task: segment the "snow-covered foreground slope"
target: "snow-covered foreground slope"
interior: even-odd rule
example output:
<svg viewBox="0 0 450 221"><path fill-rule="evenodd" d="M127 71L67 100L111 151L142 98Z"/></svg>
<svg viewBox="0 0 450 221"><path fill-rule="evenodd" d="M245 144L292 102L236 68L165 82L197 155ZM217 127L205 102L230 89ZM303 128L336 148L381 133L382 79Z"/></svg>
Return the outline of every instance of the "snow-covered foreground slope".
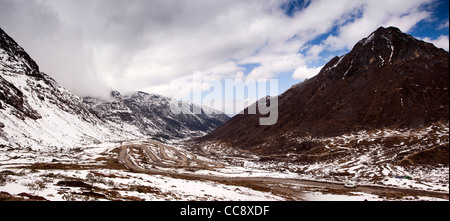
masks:
<svg viewBox="0 0 450 221"><path fill-rule="evenodd" d="M66 170L54 170L50 171L42 171L25 176L13 174L8 176L15 181L10 182L0 187L0 192L11 194L11 196L32 192L35 196L39 196L46 200L55 201L63 201L110 200L145 201L166 201L181 200L210 201L214 200L233 201L270 201L283 200L283 198L270 193L258 191L249 188L223 184L210 181L192 180L181 179L158 175L136 174L123 171L99 170L88 171L84 170L79 171L75 170L70 171ZM61 180L79 180L97 190L90 190L82 187L72 186L67 187L62 184ZM115 189L114 192L109 189Z"/></svg>

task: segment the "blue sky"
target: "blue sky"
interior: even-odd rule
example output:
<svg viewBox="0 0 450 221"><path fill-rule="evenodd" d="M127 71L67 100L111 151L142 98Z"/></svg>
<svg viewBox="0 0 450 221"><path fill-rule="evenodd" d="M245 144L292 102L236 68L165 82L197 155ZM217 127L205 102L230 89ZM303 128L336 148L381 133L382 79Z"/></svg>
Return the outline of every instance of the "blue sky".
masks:
<svg viewBox="0 0 450 221"><path fill-rule="evenodd" d="M190 97L191 88L200 87L205 96L212 88L207 84L197 85L192 80L193 72L202 72L204 80L222 82L226 79L246 80L279 79L278 95L306 78L313 77L331 58L345 54L359 41L381 26L395 26L408 33L448 51L449 45L449 0L233 0L98 0L94 1L52 0L0 0L0 27L22 45L37 62L42 70L51 76L63 86L81 96L107 96L112 88L125 94L140 91L165 95L171 97Z"/></svg>
<svg viewBox="0 0 450 221"><path fill-rule="evenodd" d="M441 0L429 5L431 13L431 17L418 23L409 33L410 34L416 37L421 38L429 37L435 39L443 35L448 36L449 34L449 29L448 25L449 17L449 0Z"/></svg>

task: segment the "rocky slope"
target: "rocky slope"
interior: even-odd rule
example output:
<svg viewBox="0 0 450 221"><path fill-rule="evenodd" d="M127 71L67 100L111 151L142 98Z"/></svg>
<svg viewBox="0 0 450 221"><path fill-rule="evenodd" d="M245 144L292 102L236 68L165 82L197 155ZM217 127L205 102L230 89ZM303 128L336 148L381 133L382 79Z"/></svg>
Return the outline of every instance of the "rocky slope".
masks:
<svg viewBox="0 0 450 221"><path fill-rule="evenodd" d="M198 141L222 143L226 146L269 154L294 150L299 153L324 145L319 143L307 142L298 142L305 137L333 137L353 132L383 130L387 128L394 129L419 129L438 123L448 124L449 116L449 98L448 94L449 76L449 53L430 44L416 39L394 27L385 28L381 27L369 36L356 44L351 52L341 57L336 57L326 64L317 76L293 87L279 96L279 120L274 126L259 126L259 115L238 115Z"/></svg>

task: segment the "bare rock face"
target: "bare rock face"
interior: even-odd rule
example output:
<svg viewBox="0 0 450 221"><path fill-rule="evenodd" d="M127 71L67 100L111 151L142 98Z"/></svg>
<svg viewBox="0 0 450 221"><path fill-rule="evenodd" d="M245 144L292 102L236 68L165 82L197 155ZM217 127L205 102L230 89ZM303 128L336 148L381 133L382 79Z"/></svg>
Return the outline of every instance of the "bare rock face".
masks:
<svg viewBox="0 0 450 221"><path fill-rule="evenodd" d="M355 131L389 128L421 128L437 122L449 122L449 97L448 93L449 79L449 53L430 44L416 39L394 27L386 28L381 27L366 38L357 43L351 52L341 57L336 57L326 64L317 76L293 87L279 96L279 121L273 126L259 126L259 115L238 115L198 141L218 141L227 143L234 147L246 149L265 151L279 150L296 146L300 149L309 149L284 139L285 135L300 137L310 136L315 137L327 137L336 136Z"/></svg>

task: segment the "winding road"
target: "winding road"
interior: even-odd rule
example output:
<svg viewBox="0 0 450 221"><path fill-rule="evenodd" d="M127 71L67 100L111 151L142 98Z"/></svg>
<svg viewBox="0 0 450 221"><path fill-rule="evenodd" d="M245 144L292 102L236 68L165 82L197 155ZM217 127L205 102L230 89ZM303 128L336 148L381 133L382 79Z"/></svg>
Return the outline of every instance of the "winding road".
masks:
<svg viewBox="0 0 450 221"><path fill-rule="evenodd" d="M140 144L121 145L118 160L133 172L164 175L182 179L214 181L220 183L246 187L258 190L270 192L283 197L288 200L293 200L297 201L304 200L304 193L301 189L306 187L313 188L315 187L325 189L343 192L344 193L350 191L342 184L305 180L284 178L268 177L228 177L217 175L196 174L188 171L193 170L212 170L226 167L223 164L209 160L200 160L195 154L182 152L173 147L165 145L156 141L147 141ZM360 192L379 195L394 194L401 194L415 196L424 196L441 198L449 200L449 193L410 189L406 189L382 186L359 186L350 192ZM139 159L136 159L136 154L129 154L134 149L141 149L145 156L138 156L143 162L138 163ZM180 168L185 169L183 173L179 171Z"/></svg>

